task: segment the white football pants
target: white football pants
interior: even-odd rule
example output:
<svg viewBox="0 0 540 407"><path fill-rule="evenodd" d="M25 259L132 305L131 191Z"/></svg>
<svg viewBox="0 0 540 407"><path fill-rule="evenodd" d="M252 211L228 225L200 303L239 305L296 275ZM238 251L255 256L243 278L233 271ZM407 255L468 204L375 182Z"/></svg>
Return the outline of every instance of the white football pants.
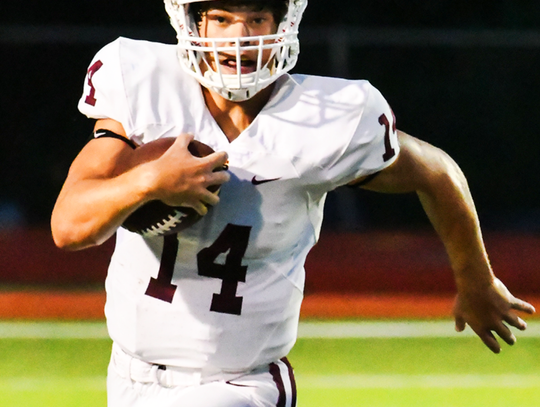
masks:
<svg viewBox="0 0 540 407"><path fill-rule="evenodd" d="M265 366L243 374L212 376L211 381L204 380L192 370L181 371L150 364L129 356L117 348L114 348L109 367L107 381L108 407L296 407L296 388L292 368L285 358Z"/></svg>

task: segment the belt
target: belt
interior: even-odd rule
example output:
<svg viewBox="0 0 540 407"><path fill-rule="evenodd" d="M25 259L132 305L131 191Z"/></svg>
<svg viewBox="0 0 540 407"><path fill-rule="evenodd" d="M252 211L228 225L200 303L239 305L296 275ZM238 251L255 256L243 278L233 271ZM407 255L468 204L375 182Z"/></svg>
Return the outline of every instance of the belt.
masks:
<svg viewBox="0 0 540 407"><path fill-rule="evenodd" d="M111 365L120 377L136 382L145 383L158 383L164 387L171 387L199 385L202 381L202 369L192 368L181 368L149 363L125 353L118 345L113 344L111 360Z"/></svg>
<svg viewBox="0 0 540 407"><path fill-rule="evenodd" d="M203 384L215 381L227 381L236 379L246 374L248 372L224 372L217 369L185 368L173 366L166 366L147 362L132 356L123 351L116 343L113 343L111 361L111 365L120 377L136 382L143 383L157 383L164 387L184 387Z"/></svg>

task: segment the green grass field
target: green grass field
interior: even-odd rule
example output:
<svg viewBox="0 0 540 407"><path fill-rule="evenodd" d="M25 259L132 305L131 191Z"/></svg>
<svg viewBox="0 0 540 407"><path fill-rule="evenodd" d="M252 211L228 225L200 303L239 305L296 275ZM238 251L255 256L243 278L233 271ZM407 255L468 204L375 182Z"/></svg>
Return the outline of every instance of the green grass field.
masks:
<svg viewBox="0 0 540 407"><path fill-rule="evenodd" d="M374 338L361 332L343 334L336 330L336 325L324 325L316 332L323 332L325 339L301 329L301 337L289 358L296 370L300 407L342 407L365 406L375 407L424 406L435 407L496 406L515 407L538 406L540 398L540 337L534 333L521 337L513 348L505 345L501 355L493 355L475 338L469 335L440 335L440 329L425 335L399 332L399 324L378 325L372 322L364 331L380 331ZM0 324L0 406L5 407L85 407L106 405L105 378L110 346L102 324ZM453 323L445 321L436 326L451 333ZM414 332L419 332L420 328L413 324Z"/></svg>

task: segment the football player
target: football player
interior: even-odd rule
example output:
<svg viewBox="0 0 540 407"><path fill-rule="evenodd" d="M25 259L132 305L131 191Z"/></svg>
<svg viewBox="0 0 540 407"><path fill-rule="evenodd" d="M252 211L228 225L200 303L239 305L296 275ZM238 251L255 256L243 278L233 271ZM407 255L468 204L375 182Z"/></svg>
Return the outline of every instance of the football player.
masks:
<svg viewBox="0 0 540 407"><path fill-rule="evenodd" d="M298 27L308 0L164 0L178 39L178 46L119 38L98 52L89 67L78 109L95 121L95 136L74 160L52 215L52 231L57 246L74 250L100 244L117 232L116 245L106 280L107 300L105 311L113 347L108 376L109 406L185 406L196 407L293 406L297 403L294 376L286 357L295 342L304 282L304 260L319 236L326 193L346 184L375 191L391 193L416 192L449 255L457 287L455 318L459 332L468 324L493 352L501 351L494 332L510 345L516 341L508 325L524 330L527 325L514 311L533 312L533 306L512 296L493 273L483 243L478 219L465 177L456 164L445 152L397 130L394 114L381 93L367 81L289 74L299 56ZM126 217L151 200L160 200L170 205L192 207L203 216L199 222L175 235L142 237L121 227ZM177 139L161 157L139 164L133 162L134 148L166 136ZM186 148L194 137L217 152L202 158L193 157ZM207 190L210 185L221 185L219 196ZM213 171L227 163L228 171Z"/></svg>

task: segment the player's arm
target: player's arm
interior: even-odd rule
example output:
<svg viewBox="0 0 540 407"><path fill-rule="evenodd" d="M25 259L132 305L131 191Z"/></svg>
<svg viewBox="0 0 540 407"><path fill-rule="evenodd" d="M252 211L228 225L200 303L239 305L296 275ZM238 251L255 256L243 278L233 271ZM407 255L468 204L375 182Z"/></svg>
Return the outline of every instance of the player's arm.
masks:
<svg viewBox="0 0 540 407"><path fill-rule="evenodd" d="M517 310L533 314L533 306L512 296L504 286L493 274L484 245L476 210L465 177L456 163L443 151L402 132L397 132L401 151L396 161L362 186L366 189L386 193L397 193L416 192L426 213L445 246L455 277L458 292L454 310L456 329L461 332L467 323L494 353L500 352L500 346L491 331L495 331L505 342L513 345L515 338L504 322L522 330L526 328L526 323L512 311ZM364 179L358 179L357 184Z"/></svg>
<svg viewBox="0 0 540 407"><path fill-rule="evenodd" d="M192 207L201 214L205 214L207 210L206 204L215 205L219 200L218 196L208 191L207 187L211 185L219 185L228 180L229 175L226 171L213 172L214 168L221 166L227 161L227 155L223 152L215 153L203 158L194 158L186 148L194 136L181 134L169 149L158 159L138 165L134 162L135 150L124 141L113 138L100 138L91 140L82 150L73 162L52 213L51 226L54 241L58 247L75 250L101 244L114 234L116 230L131 213L145 203L155 199L159 199L170 205ZM123 127L116 121L107 119L96 122L96 129L106 129L126 138Z"/></svg>

